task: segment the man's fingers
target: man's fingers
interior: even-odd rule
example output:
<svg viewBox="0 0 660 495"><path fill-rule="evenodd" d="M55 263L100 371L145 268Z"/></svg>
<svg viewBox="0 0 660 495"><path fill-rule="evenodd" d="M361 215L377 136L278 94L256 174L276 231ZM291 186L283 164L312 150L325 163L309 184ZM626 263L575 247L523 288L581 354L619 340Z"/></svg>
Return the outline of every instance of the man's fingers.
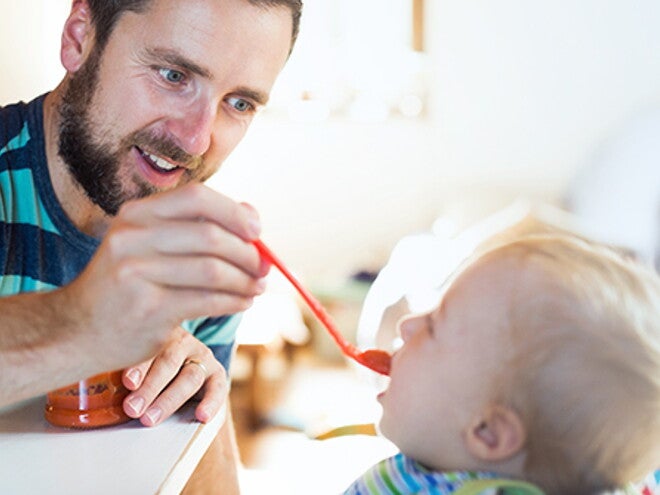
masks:
<svg viewBox="0 0 660 495"><path fill-rule="evenodd" d="M210 421L219 411L227 396L227 380L225 372L210 377L207 382L204 390L205 394L195 411L195 415L197 420L203 423Z"/></svg>
<svg viewBox="0 0 660 495"><path fill-rule="evenodd" d="M153 360L149 360L144 362L126 369L124 370L122 380L123 383L126 388L132 391L137 390L141 385L150 367Z"/></svg>
<svg viewBox="0 0 660 495"><path fill-rule="evenodd" d="M109 236L112 242L108 242L113 258L118 260L133 257L144 257L156 255L192 255L218 259L236 267L253 276L263 276L262 261L255 247L217 224L203 220L175 220L161 221L147 227L124 224L110 231Z"/></svg>
<svg viewBox="0 0 660 495"><path fill-rule="evenodd" d="M254 208L239 204L230 198L221 194L202 184L190 184L164 193L156 194L138 201L128 202L122 207L119 213L120 217L130 222L139 224L150 223L157 219L184 219L189 220L199 218L204 219L218 224L245 240L251 240L258 237L261 229L258 217Z"/></svg>
<svg viewBox="0 0 660 495"><path fill-rule="evenodd" d="M171 346L160 355L154 359L143 380L141 386L127 397L124 402L124 409L127 414L134 418L140 417L147 413L160 393L177 374L181 361L177 359L175 355L171 353ZM156 417L156 411L152 410L150 415L154 420L154 424L159 420Z"/></svg>
<svg viewBox="0 0 660 495"><path fill-rule="evenodd" d="M208 369L202 360L188 360L181 368L178 374L146 409L139 420L146 426L155 426L170 416L199 391L203 392L204 398L196 410L196 418L203 422L207 421L217 413L222 402L226 388L226 379L224 371L218 366L214 373L207 375Z"/></svg>
<svg viewBox="0 0 660 495"><path fill-rule="evenodd" d="M198 392L203 400L195 414L200 421L206 421L215 415L222 403L227 387L226 371L215 358L209 348L179 326L169 342L160 354L153 359L139 388L133 391L124 401L124 409L130 417L137 418L146 426L153 426L160 423L170 416ZM145 362L138 367L142 373Z"/></svg>
<svg viewBox="0 0 660 495"><path fill-rule="evenodd" d="M251 276L234 266L216 258L208 257L182 256L159 256L155 255L145 259L139 259L124 263L122 277L129 279L139 277L161 286L170 288L203 290L233 294L245 297L253 297L262 293L265 289L265 280Z"/></svg>
<svg viewBox="0 0 660 495"><path fill-rule="evenodd" d="M108 259L118 263L132 263L137 260L159 256L191 256L213 260L233 266L254 277L264 276L263 262L254 246L227 231L220 226L207 221L193 220L189 221L171 220L146 227L123 224L116 226L108 232L104 245ZM177 261L176 257L167 262Z"/></svg>
<svg viewBox="0 0 660 495"><path fill-rule="evenodd" d="M159 236L151 241L159 253L175 255L183 253L216 258L236 267L255 277L262 276L261 261L259 254L254 246L226 230L219 225L208 221L194 221L182 226L180 221L173 225L168 225L154 233ZM185 236L181 236L181 232L186 232Z"/></svg>

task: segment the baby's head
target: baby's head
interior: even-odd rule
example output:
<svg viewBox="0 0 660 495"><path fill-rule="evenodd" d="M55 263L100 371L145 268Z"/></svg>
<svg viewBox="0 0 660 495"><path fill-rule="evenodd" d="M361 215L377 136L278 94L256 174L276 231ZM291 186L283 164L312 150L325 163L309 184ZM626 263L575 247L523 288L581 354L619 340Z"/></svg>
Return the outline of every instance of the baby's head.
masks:
<svg viewBox="0 0 660 495"><path fill-rule="evenodd" d="M405 319L399 326L405 345L394 355L389 388L379 397L384 409L379 429L406 454L437 470L465 469L494 471L535 481L549 493L587 493L638 479L660 466L660 281L657 275L607 249L564 235L543 235L506 242L471 261L449 281L439 306L430 313Z"/></svg>

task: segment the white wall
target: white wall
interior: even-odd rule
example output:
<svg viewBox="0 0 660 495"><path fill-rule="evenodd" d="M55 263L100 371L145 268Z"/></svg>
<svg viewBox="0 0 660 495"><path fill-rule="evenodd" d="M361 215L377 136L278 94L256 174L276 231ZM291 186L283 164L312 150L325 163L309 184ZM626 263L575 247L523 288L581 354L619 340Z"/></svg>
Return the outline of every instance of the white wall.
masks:
<svg viewBox="0 0 660 495"><path fill-rule="evenodd" d="M434 112L438 125L438 135L445 144L446 165L460 175L501 174L507 180L512 177L537 183L542 180L551 188L561 188L576 166L586 159L594 144L633 113L649 105L660 103L660 3L656 0L497 0L441 1L427 0L433 22L429 35L435 77Z"/></svg>
<svg viewBox="0 0 660 495"><path fill-rule="evenodd" d="M637 112L660 101L660 3L655 0L428 0L427 48L432 77L430 119L425 123L398 122L376 125L334 122L323 124L294 124L264 119L256 126L213 183L240 198L251 200L261 209L268 238L312 280L345 273L353 267L378 264L400 236L428 227L435 216L448 215L461 227L523 195L535 200L559 203L578 169L591 158L600 144Z"/></svg>
<svg viewBox="0 0 660 495"><path fill-rule="evenodd" d="M64 72L59 61L59 52L61 28L69 8L71 0L2 0L0 10L0 67L2 75L0 79L0 105L21 99L26 101L54 87L61 78Z"/></svg>
<svg viewBox="0 0 660 495"><path fill-rule="evenodd" d="M254 203L262 213L265 239L306 278L314 283L335 278L361 267L378 267L399 237L427 228L435 217L446 214L462 226L522 195L558 203L569 181L603 139L637 111L660 101L660 1L650 0L427 0L427 41L432 93L428 119L420 122L394 121L383 124L360 124L338 120L303 124L263 114L211 184L237 198ZM0 63L5 77L0 78L0 102L29 97L53 85L61 74L51 68L58 60L59 30L69 4L68 0L4 0L0 26ZM26 36L26 25L34 25L34 36ZM44 7L58 12L45 15ZM378 22L378 11L369 22Z"/></svg>

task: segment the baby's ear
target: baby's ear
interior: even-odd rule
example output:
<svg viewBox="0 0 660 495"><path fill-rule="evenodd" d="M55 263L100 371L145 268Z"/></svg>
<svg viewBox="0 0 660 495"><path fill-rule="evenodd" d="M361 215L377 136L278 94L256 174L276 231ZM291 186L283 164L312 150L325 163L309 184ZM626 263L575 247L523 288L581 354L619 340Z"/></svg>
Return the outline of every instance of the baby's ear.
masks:
<svg viewBox="0 0 660 495"><path fill-rule="evenodd" d="M478 416L468 429L465 437L467 450L476 458L483 461L493 462L505 460L513 456L522 450L526 440L526 431L523 423L517 412L509 407L497 404L491 404Z"/></svg>

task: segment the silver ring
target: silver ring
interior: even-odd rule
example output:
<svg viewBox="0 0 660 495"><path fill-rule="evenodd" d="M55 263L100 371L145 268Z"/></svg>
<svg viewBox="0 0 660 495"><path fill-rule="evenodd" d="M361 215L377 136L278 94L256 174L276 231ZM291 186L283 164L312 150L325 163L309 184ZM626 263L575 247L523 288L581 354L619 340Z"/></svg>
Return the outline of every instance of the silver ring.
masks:
<svg viewBox="0 0 660 495"><path fill-rule="evenodd" d="M193 364L197 366L201 369L204 374L204 378L208 377L208 371L207 367L199 360L190 358L185 360L182 366L183 367L184 367L190 364Z"/></svg>

